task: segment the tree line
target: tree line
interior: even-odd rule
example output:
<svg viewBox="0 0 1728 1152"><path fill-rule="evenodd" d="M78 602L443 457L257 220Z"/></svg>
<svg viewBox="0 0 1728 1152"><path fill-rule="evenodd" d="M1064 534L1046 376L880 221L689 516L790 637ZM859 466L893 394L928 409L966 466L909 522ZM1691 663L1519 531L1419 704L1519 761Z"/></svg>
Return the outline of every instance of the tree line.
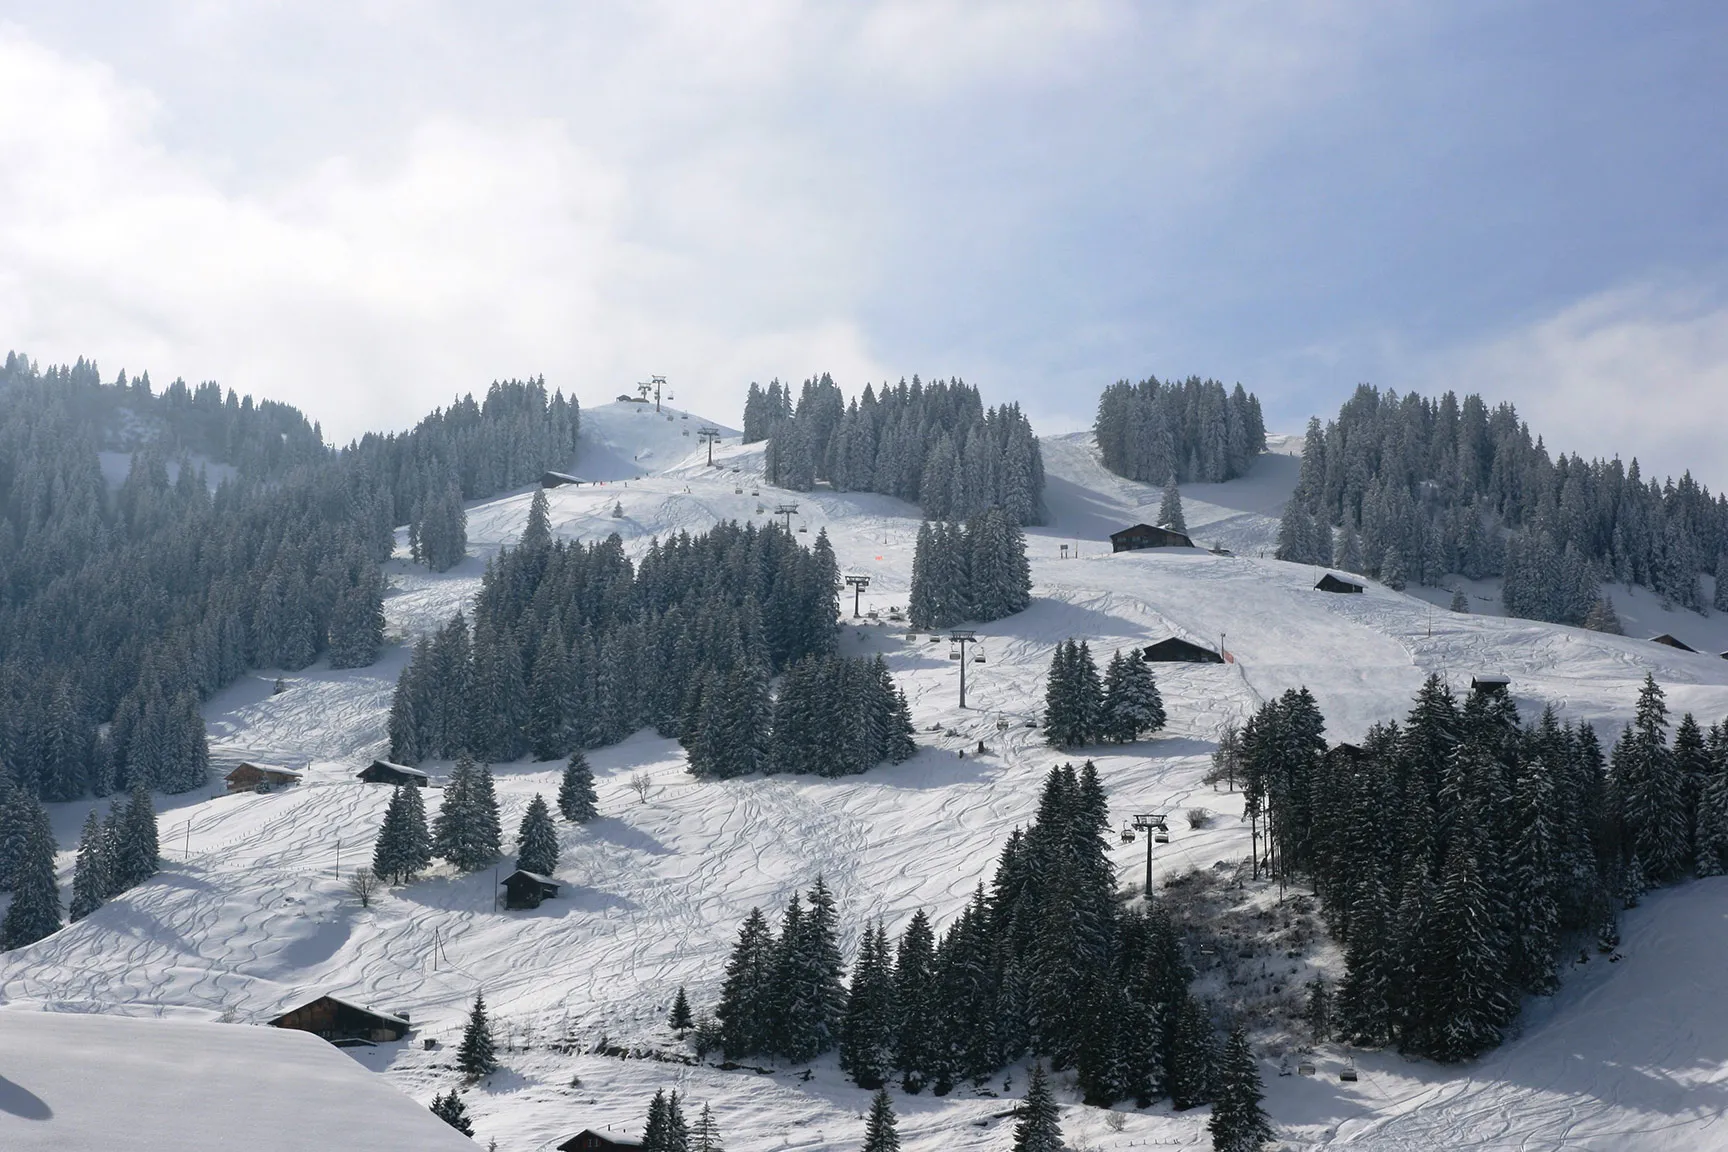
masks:
<svg viewBox="0 0 1728 1152"><path fill-rule="evenodd" d="M201 786L207 776L207 748L197 703L253 667L298 670L325 656L337 667L370 664L383 642L381 561L392 553L394 524L425 519L413 511L456 491L458 503L516 484L572 457L579 417L576 407L536 381L493 384L482 404L467 396L407 433L366 437L337 452L323 444L320 430L292 407L240 397L213 384L153 390L147 374L103 383L93 363L43 369L11 353L0 371L0 701L0 754L13 781L51 801L129 791L136 782L173 793ZM131 455L126 479L111 491L101 472L104 451Z"/></svg>
<svg viewBox="0 0 1728 1152"><path fill-rule="evenodd" d="M791 386L774 381L765 389L752 382L744 407L744 442L769 441L765 462L767 482L799 491L810 491L818 480L828 481L836 491L878 492L918 504L929 519L965 521L991 508L999 508L1017 525L1041 523L1044 476L1040 447L1028 421L1014 403L986 409L977 388L958 380L922 382L917 376L877 390L867 384L861 396L847 402L829 374L804 381L795 404Z"/></svg>
<svg viewBox="0 0 1728 1152"><path fill-rule="evenodd" d="M1099 402L1093 430L1104 468L1133 480L1162 485L1175 482L1221 482L1244 474L1265 447L1265 429L1259 400L1238 384L1228 394L1220 382L1192 377L1180 382L1162 382L1150 376L1137 384L1124 380L1105 388Z"/></svg>
<svg viewBox="0 0 1728 1152"><path fill-rule="evenodd" d="M1591 725L1563 725L1551 707L1528 726L1504 691L1474 688L1461 704L1438 676L1426 681L1405 721L1377 724L1359 746L1326 747L1323 716L1307 690L1292 690L1261 707L1229 750L1244 781L1257 867L1312 880L1330 929L1346 949L1346 974L1337 993L1336 1031L1345 1039L1445 1061L1469 1059L1498 1044L1519 1013L1521 997L1555 991L1563 947L1593 942L1605 953L1618 944L1618 916L1651 885L1720 872L1728 861L1728 723L1704 730L1687 714L1672 732L1662 689L1647 676L1631 722L1606 757Z"/></svg>
<svg viewBox="0 0 1728 1152"><path fill-rule="evenodd" d="M1700 610L1728 610L1728 494L1713 495L1686 472L1678 480L1645 478L1638 462L1586 460L1575 454L1553 457L1509 403L1489 408L1480 396L1445 393L1437 400L1361 386L1330 422L1309 421L1298 486L1281 525L1278 556L1300 562L1337 565L1399 587L1407 580L1435 586L1453 572L1474 579L1504 575L1504 604L1509 615L1582 625L1600 599L1601 583L1648 586L1667 604ZM1713 597L1705 597L1700 576L1717 575Z"/></svg>
<svg viewBox="0 0 1728 1152"><path fill-rule="evenodd" d="M705 533L652 541L638 565L630 562L616 533L595 544L551 539L543 492L537 492L519 545L489 561L474 607L473 627L460 612L434 635L421 637L394 693L389 723L392 759L408 764L467 752L496 763L531 755L544 760L616 742L646 724L666 736L701 744L725 724L747 723L757 748L766 747L772 726L767 681L805 658L833 656L838 612L838 568L825 532L807 549L780 527L722 522ZM749 719L727 718L720 709L728 698L748 707ZM886 698L873 690L862 697L883 707Z"/></svg>
<svg viewBox="0 0 1728 1152"><path fill-rule="evenodd" d="M1043 727L1047 742L1058 747L1083 747L1107 741L1127 744L1164 728L1167 718L1154 673L1138 653L1114 653L1101 679L1087 643L1070 638L1056 647L1047 679Z"/></svg>

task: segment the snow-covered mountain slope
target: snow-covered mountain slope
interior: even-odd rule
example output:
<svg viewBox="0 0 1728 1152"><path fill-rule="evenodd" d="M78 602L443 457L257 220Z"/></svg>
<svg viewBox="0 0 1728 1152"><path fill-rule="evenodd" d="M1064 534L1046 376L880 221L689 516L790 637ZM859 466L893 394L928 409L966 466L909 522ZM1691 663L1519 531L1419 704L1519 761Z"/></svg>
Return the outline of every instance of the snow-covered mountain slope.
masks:
<svg viewBox="0 0 1728 1152"><path fill-rule="evenodd" d="M713 1003L731 940L751 905L771 911L822 873L834 890L849 934L878 915L896 932L920 905L945 924L992 869L1003 837L1031 816L1044 772L1062 759L1023 724L1039 708L1053 645L1084 636L1099 654L1172 635L1225 645L1235 664L1159 667L1171 727L1152 742L1095 752L1118 821L1137 809L1203 804L1223 816L1202 830L1178 826L1156 864L1162 875L1247 854L1238 800L1200 782L1219 731L1285 688L1308 685L1325 711L1331 739L1356 739L1375 721L1402 715L1424 676L1438 671L1463 688L1474 672L1506 673L1527 716L1547 703L1611 730L1629 717L1638 683L1654 672L1674 708L1710 721L1728 715L1728 661L1618 637L1486 615L1458 616L1374 585L1361 597L1315 593L1313 570L1267 559L1298 462L1271 452L1243 480L1183 492L1194 538L1232 549L1232 558L1189 549L1110 555L1107 532L1155 513L1159 491L1104 473L1083 436L1045 439L1050 525L1028 531L1036 598L1028 612L979 628L987 664L969 665L967 709L945 646L865 618L844 627L845 651L883 654L910 697L923 751L909 763L838 781L791 777L701 783L684 774L679 747L646 733L592 755L605 818L563 832L562 895L533 912L496 912L493 876L437 874L360 911L337 878L368 858L388 790L356 783L352 774L384 749L385 710L406 654L398 647L369 670L295 672L276 695L268 672L226 690L205 708L217 749L308 767L304 785L272 795L163 798L164 875L35 947L0 956L0 999L145 1013L165 1007L258 1019L323 991L410 1012L424 1034L452 1041L474 992L482 989L521 1049L504 1055L508 1070L466 1096L479 1133L509 1152L538 1150L586 1125L636 1125L655 1087L678 1086L694 1104L712 1103L732 1148L856 1148L868 1099L824 1060L812 1079L553 1051L550 1041L675 1047L661 1022L680 984L698 1005ZM1628 915L1626 961L1586 965L1554 1000L1527 1014L1525 1035L1474 1067L1447 1070L1369 1054L1360 1083L1268 1077L1271 1110L1293 1146L1664 1149L1707 1145L1727 1080L1720 1049L1728 1014L1706 965L1728 945L1728 881L1667 892ZM791 525L827 529L844 569L872 575L865 611L906 603L917 509L876 494L790 493L762 486L762 446L723 440L710 467L688 422L623 404L584 409L585 453L571 470L602 483L548 492L555 531L592 540L616 530L633 552L657 536L729 518L767 520L782 503L798 505ZM486 559L521 533L532 493L528 490L469 508L470 559L441 575L395 559L386 607L391 635L405 639L439 624L474 594ZM1008 1147L999 1083L990 1092L896 1098L907 1152ZM1064 1127L1099 1150L1203 1142L1204 1113L1135 1112L1113 1133L1099 1109L1065 1107ZM356 1056L423 1101L456 1082L448 1051L389 1044ZM523 763L495 768L508 831L534 794L554 792L559 765ZM70 846L88 805L67 804L53 814L60 843ZM1138 878L1142 845L1115 849L1125 881ZM633 774L649 778L646 801L628 786Z"/></svg>

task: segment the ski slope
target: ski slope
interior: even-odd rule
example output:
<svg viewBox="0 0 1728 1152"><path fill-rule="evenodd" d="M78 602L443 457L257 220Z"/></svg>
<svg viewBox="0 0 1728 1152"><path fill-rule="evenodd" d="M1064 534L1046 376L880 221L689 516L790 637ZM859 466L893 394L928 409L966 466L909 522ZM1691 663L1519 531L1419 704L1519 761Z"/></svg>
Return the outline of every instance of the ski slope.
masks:
<svg viewBox="0 0 1728 1152"><path fill-rule="evenodd" d="M322 992L405 1012L443 1048L387 1044L355 1055L422 1102L457 1082L448 1048L477 989L503 1020L505 1070L465 1095L478 1134L508 1152L544 1149L582 1127L635 1127L658 1086L712 1105L731 1149L855 1149L869 1100L824 1059L805 1081L802 1068L741 1071L558 1051L569 1046L678 1049L662 1020L680 984L698 1007L712 1004L734 934L752 905L771 914L821 873L835 892L850 950L863 923L881 916L896 933L918 906L944 925L992 872L1002 839L1031 816L1044 772L1063 760L1029 729L1055 643L1084 636L1098 656L1173 635L1228 648L1234 664L1158 667L1171 726L1142 745L1093 750L1119 823L1135 810L1203 805L1221 815L1202 830L1177 822L1155 865L1161 876L1248 854L1238 799L1201 783L1217 734L1284 689L1307 685L1322 704L1331 740L1358 740L1372 723L1403 714L1422 679L1437 671L1462 690L1475 672L1507 674L1526 717L1547 703L1614 736L1648 671L1705 723L1728 716L1728 662L1645 642L1488 615L1456 615L1374 585L1361 597L1313 592L1315 570L1267 559L1299 463L1283 440L1241 480L1184 490L1191 535L1235 556L1183 549L1110 555L1107 532L1155 514L1159 490L1104 473L1083 435L1044 439L1049 525L1028 530L1036 599L1026 613L978 628L987 664L968 666L968 707L961 710L946 646L866 618L844 624L843 651L884 655L909 697L922 751L909 762L838 782L793 776L701 783L685 774L678 745L645 733L591 755L604 818L562 831L561 896L530 913L494 910L494 876L435 873L361 911L340 879L367 860L389 789L356 783L354 773L386 748L384 718L406 651L396 646L372 669L284 674L263 672L220 693L205 709L215 752L306 767L304 784L277 794L161 798L164 874L43 943L0 957L0 998L10 1006L264 1018ZM1442 1069L1379 1053L1359 1056L1361 1082L1267 1077L1269 1107L1289 1147L1667 1150L1713 1146L1728 1080L1720 956L1728 946L1728 881L1664 892L1627 916L1623 963L1583 965L1554 999L1527 1011L1524 1035L1470 1068ZM569 470L597 483L547 492L555 532L592 541L616 531L634 554L656 537L730 518L765 522L782 502L799 505L792 526L826 530L845 570L871 574L865 612L905 605L918 511L878 494L788 493L762 485L762 446L722 440L709 467L691 418L613 403L585 409L582 453ZM386 606L390 636L407 643L470 601L487 560L523 530L530 489L469 508L470 558L441 575L393 559ZM943 1098L896 1096L907 1152L1009 1147L1011 1105L1000 1081ZM1121 1132L1108 1130L1103 1111L1068 1103L1065 1130L1097 1149L1204 1144L1205 1112L1129 1111ZM507 837L535 793L553 794L561 764L495 766ZM84 803L53 812L67 878ZM1115 848L1124 881L1139 879L1143 844ZM646 801L629 787L633 775L649 778Z"/></svg>

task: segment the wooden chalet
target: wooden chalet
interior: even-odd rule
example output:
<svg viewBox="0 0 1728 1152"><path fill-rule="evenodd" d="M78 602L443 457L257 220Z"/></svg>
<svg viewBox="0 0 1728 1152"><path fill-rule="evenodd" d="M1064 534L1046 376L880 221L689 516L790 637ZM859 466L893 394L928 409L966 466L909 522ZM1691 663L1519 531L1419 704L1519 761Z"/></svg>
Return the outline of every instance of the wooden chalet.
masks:
<svg viewBox="0 0 1728 1152"><path fill-rule="evenodd" d="M524 870L518 869L500 882L506 893L506 908L512 910L537 908L543 900L556 897L561 884L551 878Z"/></svg>
<svg viewBox="0 0 1728 1152"><path fill-rule="evenodd" d="M1669 634L1661 634L1650 638L1651 642L1660 644L1687 652L1697 652L1695 649Z"/></svg>
<svg viewBox="0 0 1728 1152"><path fill-rule="evenodd" d="M379 1043L399 1040L411 1030L407 1016L379 1012L356 1005L329 995L324 995L267 1022L270 1026L309 1032L338 1045Z"/></svg>
<svg viewBox="0 0 1728 1152"><path fill-rule="evenodd" d="M411 785L424 788L429 784L428 774L421 770L382 760L374 760L371 765L357 773L359 779L365 782L395 785Z"/></svg>
<svg viewBox="0 0 1728 1152"><path fill-rule="evenodd" d="M567 485L575 485L579 486L588 482L581 478L570 474L550 470L543 472L540 482L542 488L549 489Z"/></svg>
<svg viewBox="0 0 1728 1152"><path fill-rule="evenodd" d="M1112 533L1110 537L1114 552L1164 547L1194 547L1191 538L1186 534L1168 529L1144 524L1137 524Z"/></svg>
<svg viewBox="0 0 1728 1152"><path fill-rule="evenodd" d="M1508 693L1510 685L1510 677L1503 675L1484 674L1471 677L1471 689L1486 694L1504 695Z"/></svg>
<svg viewBox="0 0 1728 1152"><path fill-rule="evenodd" d="M1365 592L1365 586L1339 577L1328 572L1315 584L1314 589L1332 593L1359 594Z"/></svg>
<svg viewBox="0 0 1728 1152"><path fill-rule="evenodd" d="M1143 649L1141 655L1145 662L1176 662L1221 664L1225 662L1222 655L1204 646L1175 637L1171 637Z"/></svg>
<svg viewBox="0 0 1728 1152"><path fill-rule="evenodd" d="M557 1152L618 1152L618 1150L635 1150L645 1147L640 1141L629 1138L620 1133L614 1133L609 1130L603 1133L590 1129L586 1129L556 1146Z"/></svg>
<svg viewBox="0 0 1728 1152"><path fill-rule="evenodd" d="M224 776L228 792L253 791L267 791L300 783L302 776L299 772L272 765L254 762L242 762Z"/></svg>

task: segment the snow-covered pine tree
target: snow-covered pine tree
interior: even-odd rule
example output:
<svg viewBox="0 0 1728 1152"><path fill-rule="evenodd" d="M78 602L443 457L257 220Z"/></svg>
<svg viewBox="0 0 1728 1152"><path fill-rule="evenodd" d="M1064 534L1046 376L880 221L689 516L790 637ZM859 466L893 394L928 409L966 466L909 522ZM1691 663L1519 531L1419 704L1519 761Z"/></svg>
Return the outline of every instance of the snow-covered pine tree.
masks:
<svg viewBox="0 0 1728 1152"><path fill-rule="evenodd" d="M1623 634L1623 629L1612 603L1611 597L1603 595L1596 599L1583 621L1582 626L1588 630L1615 635Z"/></svg>
<svg viewBox="0 0 1728 1152"><path fill-rule="evenodd" d="M1469 604L1467 594L1461 589L1456 589L1453 593L1449 607L1450 611L1461 614L1469 614Z"/></svg>
<svg viewBox="0 0 1728 1152"><path fill-rule="evenodd" d="M430 1109L432 1113L464 1135L472 1137L473 1133L472 1122L468 1119L465 1106L454 1088L447 1093L435 1095Z"/></svg>
<svg viewBox="0 0 1728 1152"><path fill-rule="evenodd" d="M1659 883L1676 878L1685 865L1688 838L1684 785L1672 751L1667 745L1667 711L1664 692L1648 672L1637 702L1634 721L1614 748L1612 789L1619 802L1624 844L1640 858L1646 876Z"/></svg>
<svg viewBox="0 0 1728 1152"><path fill-rule="evenodd" d="M397 884L409 883L430 864L431 845L420 788L410 785L399 785L393 792L385 812L375 846L372 869L375 875Z"/></svg>
<svg viewBox="0 0 1728 1152"><path fill-rule="evenodd" d="M1187 531L1176 475L1172 472L1164 486L1156 523L1177 532Z"/></svg>
<svg viewBox="0 0 1728 1152"><path fill-rule="evenodd" d="M1263 1092L1260 1074L1244 1029L1238 1024L1232 1030L1224 1046L1219 1065L1217 1089L1209 1126L1213 1149L1217 1152L1258 1152L1264 1143L1274 1138L1274 1130L1262 1106Z"/></svg>
<svg viewBox="0 0 1728 1152"><path fill-rule="evenodd" d="M887 1087L883 1086L877 1089L866 1124L865 1137L860 1152L899 1152L900 1146L895 1115Z"/></svg>
<svg viewBox="0 0 1728 1152"><path fill-rule="evenodd" d="M691 1129L690 1152L725 1152L719 1128L709 1105L705 1104Z"/></svg>
<svg viewBox="0 0 1728 1152"><path fill-rule="evenodd" d="M1514 801L1514 823L1510 872L1506 888L1512 902L1512 928L1509 940L1509 979L1524 991L1534 995L1549 995L1559 986L1556 969L1560 931L1560 912L1556 892L1555 844L1551 818L1554 805L1554 792L1547 765L1539 760L1527 765L1518 781Z"/></svg>
<svg viewBox="0 0 1728 1152"><path fill-rule="evenodd" d="M1714 589L1712 605L1715 610L1721 612L1728 612L1728 548L1719 553L1714 570Z"/></svg>
<svg viewBox="0 0 1728 1152"><path fill-rule="evenodd" d="M680 984L668 1016L668 1026L680 1032L690 1029L693 1025L693 1018L685 987Z"/></svg>
<svg viewBox="0 0 1728 1152"><path fill-rule="evenodd" d="M1050 1089L1042 1061L1037 1061L1031 1072L1026 1095L1020 1108L1012 1145L1013 1152L1061 1152L1064 1147L1059 1120L1059 1110Z"/></svg>
<svg viewBox="0 0 1728 1152"><path fill-rule="evenodd" d="M1287 502L1281 517L1274 558L1297 563L1317 563L1313 539L1314 531L1313 519L1300 500L1294 497Z"/></svg>
<svg viewBox="0 0 1728 1152"><path fill-rule="evenodd" d="M561 779L558 803L560 812L567 820L578 823L586 823L598 817L597 799L592 772L582 752L578 750L572 752Z"/></svg>
<svg viewBox="0 0 1728 1152"><path fill-rule="evenodd" d="M893 970L893 1007L894 1066L900 1073L903 1090L916 1095L942 1071L937 1012L939 991L936 981L934 936L927 916L921 908L914 914L899 942Z"/></svg>
<svg viewBox="0 0 1728 1152"><path fill-rule="evenodd" d="M55 871L56 850L48 814L39 801L25 797L27 828L21 850L12 872L12 900L0 924L0 952L27 946L45 938L62 928L61 903Z"/></svg>
<svg viewBox="0 0 1728 1152"><path fill-rule="evenodd" d="M1165 726L1166 716L1155 677L1149 665L1132 650L1125 656L1117 650L1107 667L1103 688L1103 732L1106 738L1119 742L1132 742Z"/></svg>
<svg viewBox="0 0 1728 1152"><path fill-rule="evenodd" d="M1728 724L1712 725L1707 742L1709 753L1709 767L1700 789L1696 829L1697 872L1701 876L1716 876L1728 871Z"/></svg>
<svg viewBox="0 0 1728 1152"><path fill-rule="evenodd" d="M889 961L885 928L879 924L865 929L851 979L840 1033L839 1060L841 1069L863 1088L878 1088L884 1084L893 1067L894 985Z"/></svg>
<svg viewBox="0 0 1728 1152"><path fill-rule="evenodd" d="M433 848L435 853L447 860L460 871L477 871L496 859L501 851L501 835L497 805L489 770L465 754L458 758L433 827Z"/></svg>
<svg viewBox="0 0 1728 1152"><path fill-rule="evenodd" d="M1393 546L1387 548L1383 553L1380 568L1380 580L1386 587L1395 591L1403 591L1407 584L1407 569L1404 554L1400 548Z"/></svg>
<svg viewBox="0 0 1728 1152"><path fill-rule="evenodd" d="M1500 1023L1509 1016L1506 985L1507 955L1488 884L1480 869L1477 845L1470 836L1459 836L1451 847L1434 914L1434 935L1426 944L1432 951L1432 974L1426 987L1424 1044L1419 1053L1445 1063L1472 1059L1501 1042Z"/></svg>
<svg viewBox="0 0 1728 1152"><path fill-rule="evenodd" d="M777 995L775 964L776 944L773 933L759 907L752 908L742 927L728 963L716 1016L720 1024L722 1052L730 1059L769 1051L772 1012Z"/></svg>
<svg viewBox="0 0 1728 1152"><path fill-rule="evenodd" d="M498 1068L494 1041L482 994L477 991L474 1003L466 1023L458 1051L457 1066L462 1072L471 1077L481 1077L489 1074Z"/></svg>
<svg viewBox="0 0 1728 1152"><path fill-rule="evenodd" d="M106 900L112 887L112 870L108 838L98 813L92 807L83 825L76 857L70 913L70 919L75 922L90 914Z"/></svg>
<svg viewBox="0 0 1728 1152"><path fill-rule="evenodd" d="M544 876L551 876L556 869L559 855L558 834L548 806L542 796L536 793L527 808L518 831L517 868Z"/></svg>
<svg viewBox="0 0 1728 1152"><path fill-rule="evenodd" d="M159 867L159 847L156 818L149 790L141 780L135 784L117 823L113 853L113 894L135 887L154 875Z"/></svg>
<svg viewBox="0 0 1728 1152"><path fill-rule="evenodd" d="M549 517L549 504L545 489L536 489L531 499L529 512L524 530L519 541L519 547L525 550L530 549L542 548L550 544L552 540Z"/></svg>

